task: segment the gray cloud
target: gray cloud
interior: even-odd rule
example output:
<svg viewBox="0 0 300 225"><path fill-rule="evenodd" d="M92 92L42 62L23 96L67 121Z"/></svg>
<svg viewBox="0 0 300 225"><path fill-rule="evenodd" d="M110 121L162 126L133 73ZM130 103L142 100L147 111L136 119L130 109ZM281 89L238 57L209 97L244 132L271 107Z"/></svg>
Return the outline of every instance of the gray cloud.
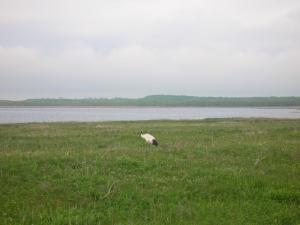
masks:
<svg viewBox="0 0 300 225"><path fill-rule="evenodd" d="M225 2L220 0L202 1L139 1L135 0L116 1L27 1L13 0L0 2L0 49L0 98L53 97L87 97L140 96L159 93L170 94L183 94L209 96L219 96L300 95L300 66L298 62L300 58L300 5L297 1L269 0L242 1L230 0Z"/></svg>

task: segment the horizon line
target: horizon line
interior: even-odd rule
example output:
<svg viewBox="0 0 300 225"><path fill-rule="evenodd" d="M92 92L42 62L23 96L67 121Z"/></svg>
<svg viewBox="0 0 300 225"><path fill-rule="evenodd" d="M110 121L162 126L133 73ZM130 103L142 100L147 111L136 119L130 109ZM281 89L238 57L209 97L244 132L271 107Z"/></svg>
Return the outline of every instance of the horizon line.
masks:
<svg viewBox="0 0 300 225"><path fill-rule="evenodd" d="M111 97L44 97L15 99L8 98L6 99L0 99L0 101L23 101L30 100L49 99L53 99L57 100L61 99L70 100L78 100L97 99L106 99L110 100L117 99L142 99L147 97L156 96L165 96L184 97L188 97L207 98L289 98L293 97L297 98L300 97L300 95L278 95L258 96L203 96L191 95L171 94L152 94L150 95L145 95L141 97L123 97L119 96Z"/></svg>

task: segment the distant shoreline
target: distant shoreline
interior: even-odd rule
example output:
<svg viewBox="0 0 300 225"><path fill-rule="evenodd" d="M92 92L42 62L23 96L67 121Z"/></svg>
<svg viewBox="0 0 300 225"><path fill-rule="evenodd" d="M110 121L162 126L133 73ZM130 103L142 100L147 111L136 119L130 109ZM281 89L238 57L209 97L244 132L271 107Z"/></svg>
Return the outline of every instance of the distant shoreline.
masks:
<svg viewBox="0 0 300 225"><path fill-rule="evenodd" d="M292 97L204 97L188 96L166 95L153 95L142 98L92 98L76 99L54 98L29 99L16 101L8 100L0 100L0 107L118 107L116 108L125 107L286 107L300 107L300 97L290 96Z"/></svg>
<svg viewBox="0 0 300 225"><path fill-rule="evenodd" d="M76 105L72 106L68 105L48 105L32 106L28 105L20 106L15 105L17 106L10 105L12 106L6 106L0 105L0 108L252 108L265 109L263 108L270 109L293 109L300 110L300 106L121 106L123 105L118 106L114 105L115 106L100 106L88 105L84 106L80 105Z"/></svg>

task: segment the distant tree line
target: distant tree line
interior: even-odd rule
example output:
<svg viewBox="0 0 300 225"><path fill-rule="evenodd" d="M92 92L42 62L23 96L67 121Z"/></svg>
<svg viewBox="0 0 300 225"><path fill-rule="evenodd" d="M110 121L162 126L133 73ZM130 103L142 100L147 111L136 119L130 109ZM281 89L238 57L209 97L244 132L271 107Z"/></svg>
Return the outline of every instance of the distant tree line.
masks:
<svg viewBox="0 0 300 225"><path fill-rule="evenodd" d="M286 106L284 107L300 106L300 97L201 97L187 96L165 95L152 95L141 98L91 98L77 99L55 98L28 99L26 100L18 101L0 100L0 106L169 106L202 107L271 107L271 106L275 107Z"/></svg>

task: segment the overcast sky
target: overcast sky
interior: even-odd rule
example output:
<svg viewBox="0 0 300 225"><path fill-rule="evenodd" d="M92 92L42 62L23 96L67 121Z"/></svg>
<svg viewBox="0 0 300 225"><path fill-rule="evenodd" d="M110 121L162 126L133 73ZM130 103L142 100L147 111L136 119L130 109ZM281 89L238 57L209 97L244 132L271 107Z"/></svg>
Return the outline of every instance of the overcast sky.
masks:
<svg viewBox="0 0 300 225"><path fill-rule="evenodd" d="M0 0L0 99L15 99L49 97L139 97L151 94L177 94L205 96L300 96L300 0L142 0Z"/></svg>

